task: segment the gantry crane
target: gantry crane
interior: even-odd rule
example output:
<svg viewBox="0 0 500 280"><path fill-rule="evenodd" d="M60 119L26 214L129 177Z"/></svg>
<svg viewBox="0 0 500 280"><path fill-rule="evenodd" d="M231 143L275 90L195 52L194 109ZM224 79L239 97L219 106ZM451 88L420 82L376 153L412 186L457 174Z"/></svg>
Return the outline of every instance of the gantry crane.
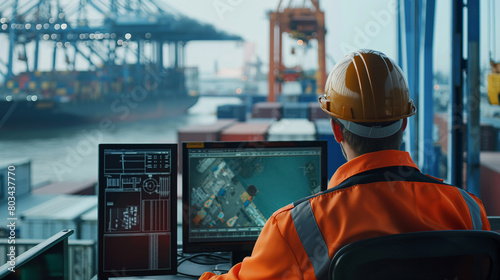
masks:
<svg viewBox="0 0 500 280"><path fill-rule="evenodd" d="M76 56L81 56L90 64L90 68L98 68L97 64L113 64L124 60L134 52L138 62L148 60L152 60L162 68L163 58L163 44L172 44L175 48L175 65L180 67L184 45L188 42L196 40L241 40L241 37L226 33L215 29L215 27L184 16L162 1L156 0L131 0L127 1L105 0L92 0L70 1L50 0L7 0L0 3L0 35L8 35L9 45L7 61L0 60L0 75L7 79L13 76L14 53L18 46L22 48L17 52L18 60L25 62L27 72L37 71L39 60L39 43L43 41L54 42L52 70L55 70L57 52L70 50L72 57L66 53L66 61L70 69L75 69ZM151 45L155 52L153 57L145 57L144 50L145 46ZM26 52L26 45L34 42L35 50L32 54ZM117 49L126 49L123 53Z"/></svg>
<svg viewBox="0 0 500 280"><path fill-rule="evenodd" d="M306 7L306 1L304 0L301 6L297 7L292 7L293 0L289 0L288 6L283 5L283 0L280 0L277 10L269 13L270 25L270 48L268 81L269 85L268 102L276 102L276 95L281 92L282 82L282 77L285 69L282 57L282 37L283 33L288 33L293 38L306 45L310 40L315 39L318 41L318 69L316 77L317 87L319 91L323 91L326 79L325 52L325 35L326 31L325 27L324 14L320 9L319 4L319 0L310 0L312 7Z"/></svg>
<svg viewBox="0 0 500 280"><path fill-rule="evenodd" d="M212 25L184 16L162 0L87 0L73 1L51 0L0 0L0 43L2 50L0 54L0 129L5 123L14 124L31 124L36 121L42 124L65 122L72 123L76 120L100 120L106 117L121 121L129 117L164 116L183 113L198 100L198 68L185 66L185 47L190 41L211 40L224 40L241 41L241 37L218 30ZM123 115L116 114L117 102L128 102ZM131 94L142 101L140 106L129 102ZM129 114L130 109L135 109L134 114Z"/></svg>

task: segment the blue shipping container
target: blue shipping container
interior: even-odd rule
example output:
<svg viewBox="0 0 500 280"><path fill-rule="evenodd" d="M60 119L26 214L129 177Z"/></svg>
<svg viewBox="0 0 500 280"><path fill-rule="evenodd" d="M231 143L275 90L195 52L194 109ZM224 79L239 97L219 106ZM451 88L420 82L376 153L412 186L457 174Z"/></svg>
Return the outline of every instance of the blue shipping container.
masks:
<svg viewBox="0 0 500 280"><path fill-rule="evenodd" d="M222 105L218 106L217 111L217 117L220 119L236 119L241 122L247 121L246 120L246 105L242 104L229 104L225 105Z"/></svg>
<svg viewBox="0 0 500 280"><path fill-rule="evenodd" d="M309 114L310 110L309 103L287 103L283 104L283 118L300 118L309 119Z"/></svg>
<svg viewBox="0 0 500 280"><path fill-rule="evenodd" d="M258 95L260 96L248 96L245 101L244 103L246 103L247 107L247 109L246 107L247 112L251 112L253 107L256 103L263 102L267 102L267 96L262 96Z"/></svg>
<svg viewBox="0 0 500 280"><path fill-rule="evenodd" d="M318 95L314 94L304 94L299 96L299 102L305 102L303 103L310 102L318 102Z"/></svg>

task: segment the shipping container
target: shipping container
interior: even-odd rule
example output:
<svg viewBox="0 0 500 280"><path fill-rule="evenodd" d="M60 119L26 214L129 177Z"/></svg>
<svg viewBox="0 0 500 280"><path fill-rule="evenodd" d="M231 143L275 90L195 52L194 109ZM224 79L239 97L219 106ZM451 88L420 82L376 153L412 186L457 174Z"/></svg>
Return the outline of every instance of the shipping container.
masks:
<svg viewBox="0 0 500 280"><path fill-rule="evenodd" d="M259 122L249 122L245 123L237 123L223 130L221 134L221 141L265 141L266 139L267 132L271 124L263 122L259 123Z"/></svg>
<svg viewBox="0 0 500 280"><path fill-rule="evenodd" d="M265 102L267 102L267 96L255 95L250 95L246 96L244 104L246 104L247 108L247 112L249 112L251 113L253 108L255 104Z"/></svg>
<svg viewBox="0 0 500 280"><path fill-rule="evenodd" d="M14 193L13 193L15 197L30 193L31 189L31 161L28 159L22 159L8 160L2 159L0 162L0 201L7 200L9 195L8 192L8 187L15 187Z"/></svg>
<svg viewBox="0 0 500 280"><path fill-rule="evenodd" d="M308 103L284 103L282 108L283 112L282 117L285 118L298 118L309 119L310 112L310 108Z"/></svg>
<svg viewBox="0 0 500 280"><path fill-rule="evenodd" d="M237 122L237 119L221 119L212 124L202 125L197 125L185 127L178 129L178 146L179 150L178 157L179 168L178 169L181 173L182 161L181 146L182 142L199 142L220 141L220 134L222 130Z"/></svg>
<svg viewBox="0 0 500 280"><path fill-rule="evenodd" d="M80 217L81 224L80 225L80 239L84 239L97 240L98 221L98 207L96 206L82 215Z"/></svg>
<svg viewBox="0 0 500 280"><path fill-rule="evenodd" d="M269 127L267 141L295 141L316 140L316 131L314 123L313 123L306 119L282 119L275 122Z"/></svg>
<svg viewBox="0 0 500 280"><path fill-rule="evenodd" d="M483 151L496 151L497 149L498 135L498 129L492 125L490 124L481 124L480 127L480 150Z"/></svg>
<svg viewBox="0 0 500 280"><path fill-rule="evenodd" d="M94 179L84 181L80 182L53 182L32 190L32 194L61 194L82 195L96 195L96 189L97 181Z"/></svg>
<svg viewBox="0 0 500 280"><path fill-rule="evenodd" d="M249 123L261 123L268 124L270 125L276 121L276 119L272 118L251 118L246 121Z"/></svg>
<svg viewBox="0 0 500 280"><path fill-rule="evenodd" d="M202 125L196 125L180 128L178 131L178 143L180 144L183 142L191 142L196 141L200 142L209 141L218 141L220 138L220 134L222 130L235 123L236 123L236 119L221 119L212 124Z"/></svg>
<svg viewBox="0 0 500 280"><path fill-rule="evenodd" d="M322 110L319 102L311 102L310 104L309 102L309 107L310 113L309 120L314 121L318 119L329 119L330 117L331 116Z"/></svg>
<svg viewBox="0 0 500 280"><path fill-rule="evenodd" d="M480 157L480 162L481 166L480 171L481 174L480 179L480 196L485 208L486 212L490 216L500 216L500 205L499 201L500 195L500 152L481 152Z"/></svg>
<svg viewBox="0 0 500 280"><path fill-rule="evenodd" d="M500 151L500 129L497 129L497 137L496 139L497 143L496 148L497 146L496 151Z"/></svg>
<svg viewBox="0 0 500 280"><path fill-rule="evenodd" d="M259 102L254 105L252 109L252 118L273 118L278 120L281 119L282 115L282 104L277 102Z"/></svg>
<svg viewBox="0 0 500 280"><path fill-rule="evenodd" d="M303 94L299 96L299 100L297 101L304 103L314 102L318 103L318 95L316 94Z"/></svg>
<svg viewBox="0 0 500 280"><path fill-rule="evenodd" d="M76 231L69 239L78 239L81 235L80 229L82 216L97 206L97 196L60 195L50 200L35 206L21 213L20 234L22 238L35 239L46 239L64 229L72 229Z"/></svg>
<svg viewBox="0 0 500 280"><path fill-rule="evenodd" d="M319 119L314 121L317 133L317 140L322 140L327 141L328 157L328 178L330 179L337 169L346 162L346 160L343 154L340 146L335 139L333 133L331 123L329 119Z"/></svg>
<svg viewBox="0 0 500 280"><path fill-rule="evenodd" d="M218 106L217 111L217 117L220 119L236 119L241 122L247 121L246 120L246 105L244 104L225 104L227 105L222 105Z"/></svg>

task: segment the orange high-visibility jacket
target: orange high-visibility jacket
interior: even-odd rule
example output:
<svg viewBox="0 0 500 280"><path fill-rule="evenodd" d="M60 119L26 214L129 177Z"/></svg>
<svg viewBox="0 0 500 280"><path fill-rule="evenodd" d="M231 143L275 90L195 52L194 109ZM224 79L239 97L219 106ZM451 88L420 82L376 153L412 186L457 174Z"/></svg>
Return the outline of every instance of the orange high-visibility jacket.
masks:
<svg viewBox="0 0 500 280"><path fill-rule="evenodd" d="M338 249L355 241L378 236L408 232L435 230L466 229L478 229L491 230L482 202L476 197L463 190L422 174L407 153L402 151L388 150L363 155L349 161L338 169L330 181L328 190L320 194L298 201L275 212L266 223L255 245L252 255L233 267L227 274L218 276L206 271L200 279L316 279L327 274L330 260Z"/></svg>

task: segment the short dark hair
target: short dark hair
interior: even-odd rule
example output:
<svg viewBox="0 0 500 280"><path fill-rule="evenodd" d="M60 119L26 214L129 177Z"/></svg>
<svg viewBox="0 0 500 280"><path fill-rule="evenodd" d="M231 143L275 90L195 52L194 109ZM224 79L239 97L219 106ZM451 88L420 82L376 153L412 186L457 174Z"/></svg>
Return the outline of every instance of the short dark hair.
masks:
<svg viewBox="0 0 500 280"><path fill-rule="evenodd" d="M332 118L340 127L342 135L344 139L349 145L357 155L384 150L399 150L401 145L404 128L402 126L399 131L392 135L387 137L381 138L369 138L363 137L353 133L346 129L344 125L338 121L338 119L334 117ZM391 121L389 122L356 122L357 124L367 126L386 126L394 123L397 121Z"/></svg>

